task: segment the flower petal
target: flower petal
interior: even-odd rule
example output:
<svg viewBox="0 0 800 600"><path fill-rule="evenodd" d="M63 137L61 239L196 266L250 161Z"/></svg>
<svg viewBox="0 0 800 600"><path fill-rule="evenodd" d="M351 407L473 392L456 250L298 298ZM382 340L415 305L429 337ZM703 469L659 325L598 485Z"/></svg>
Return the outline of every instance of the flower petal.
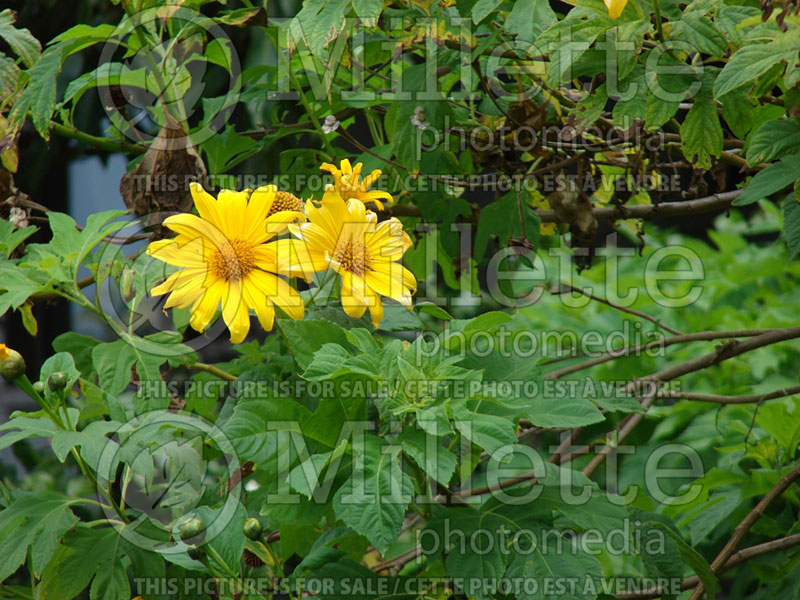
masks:
<svg viewBox="0 0 800 600"><path fill-rule="evenodd" d="M233 343L240 343L245 339L249 331L250 325L250 320L248 308L244 298L243 285L241 280L231 280L229 283L226 297L223 298L222 305L222 311L223 319L230 331L230 341Z"/></svg>

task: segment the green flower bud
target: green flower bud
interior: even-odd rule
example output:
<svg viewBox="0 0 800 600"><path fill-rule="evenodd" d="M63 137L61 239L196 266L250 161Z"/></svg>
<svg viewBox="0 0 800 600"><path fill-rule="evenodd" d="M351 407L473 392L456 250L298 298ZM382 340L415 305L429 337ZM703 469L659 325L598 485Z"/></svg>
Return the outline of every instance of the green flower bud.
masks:
<svg viewBox="0 0 800 600"><path fill-rule="evenodd" d="M25 362L22 356L17 352L9 348L4 344L0 344L0 375L8 381L12 381L25 374L26 368Z"/></svg>
<svg viewBox="0 0 800 600"><path fill-rule="evenodd" d="M55 372L50 375L47 380L47 384L49 389L54 392L57 392L64 389L67 384L67 378L65 373L61 372Z"/></svg>
<svg viewBox="0 0 800 600"><path fill-rule="evenodd" d="M260 522L257 518L248 518L244 525L244 533L246 537L252 540L256 540L259 539L262 533L262 526Z"/></svg>
<svg viewBox="0 0 800 600"><path fill-rule="evenodd" d="M45 389L45 383L41 381L36 381L38 382L33 383L33 390L40 394L44 393Z"/></svg>
<svg viewBox="0 0 800 600"><path fill-rule="evenodd" d="M182 540L186 541L201 535L205 530L205 525L202 520L196 517L192 517L183 522L178 528L178 532Z"/></svg>

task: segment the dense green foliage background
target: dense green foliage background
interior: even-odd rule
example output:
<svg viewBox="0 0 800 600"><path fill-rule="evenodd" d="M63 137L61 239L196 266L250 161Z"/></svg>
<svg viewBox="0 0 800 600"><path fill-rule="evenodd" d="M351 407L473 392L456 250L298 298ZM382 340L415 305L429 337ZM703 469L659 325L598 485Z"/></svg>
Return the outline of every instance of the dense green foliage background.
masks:
<svg viewBox="0 0 800 600"><path fill-rule="evenodd" d="M311 0L273 3L127 1L77 3L74 13L55 3L28 3L0 12L0 311L8 335L4 343L27 359L27 375L9 378L32 402L0 425L0 447L21 466L0 465L0 595L4 598L240 598L270 596L570 599L619 598L800 598L798 496L800 425L798 294L800 238L800 30L794 2L629 0L616 20L603 2ZM326 182L318 166L345 159L384 171L375 187L395 196L378 218L399 217L414 244L403 259L420 283L412 311L389 303L379 329L343 313L332 280L300 285L307 315L231 346L221 322L203 335L190 330L185 308L164 313L149 292L165 275L164 266L141 252L142 244L169 234L160 225L167 213L193 211L187 181L199 178L209 190L253 188L271 183L302 198L320 199ZM108 208L79 223L67 214L62 167L78 155L125 156L128 170ZM63 330L67 303L100 327L102 336ZM193 516L205 522L205 533L190 536L182 526ZM580 582L580 589L546 588L548 582ZM536 583L504 589L499 581ZM240 587L265 582L259 594ZM516 502L535 489L536 500Z"/></svg>

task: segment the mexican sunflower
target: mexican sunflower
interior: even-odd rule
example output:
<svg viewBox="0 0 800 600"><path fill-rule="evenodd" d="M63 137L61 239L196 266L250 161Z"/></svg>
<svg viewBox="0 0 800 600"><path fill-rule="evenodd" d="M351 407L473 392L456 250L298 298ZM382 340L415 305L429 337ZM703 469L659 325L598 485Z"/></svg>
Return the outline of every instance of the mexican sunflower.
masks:
<svg viewBox="0 0 800 600"><path fill-rule="evenodd" d="M329 163L324 163L320 166L321 170L327 171L334 176L334 187L345 201L354 198L365 204L370 202L374 203L379 210L384 210L383 200L392 205L393 197L387 192L379 190L368 191L369 187L381 176L381 170L375 169L367 176L361 179L362 163L357 163L353 168L349 160L345 159L340 162L340 169Z"/></svg>
<svg viewBox="0 0 800 600"><path fill-rule="evenodd" d="M249 308L253 309L263 328L270 331L274 323L274 305L278 306L292 319L302 319L304 312L304 304L298 293L280 276L275 242L265 243L286 228L289 223L303 218L297 211L282 211L269 215L271 208L282 200L274 186L261 187L252 192L221 190L216 200L197 183L191 183L191 193L199 215L181 214L169 216L163 224L177 234L175 238L152 242L146 250L149 255L180 269L151 291L152 295L170 294L164 308L191 308L190 326L202 333L214 317L221 303L223 319L230 331L231 342L238 343L245 339L250 327Z"/></svg>
<svg viewBox="0 0 800 600"><path fill-rule="evenodd" d="M608 10L609 16L612 20L616 19L620 16L624 9L626 5L628 0L603 0Z"/></svg>
<svg viewBox="0 0 800 600"><path fill-rule="evenodd" d="M307 222L297 225L290 225L290 231L297 236L295 251L296 260L282 261L282 265L292 262L288 267L290 272L308 276L309 272L333 268L341 277L341 301L346 314L359 319L368 307L376 329L384 314L381 296L389 297L410 308L412 295L416 290L416 280L413 274L398 262L412 243L398 219L394 218L378 223L376 214L367 210L361 200L354 198L345 201L336 189L328 188L319 207L310 201L305 202Z"/></svg>

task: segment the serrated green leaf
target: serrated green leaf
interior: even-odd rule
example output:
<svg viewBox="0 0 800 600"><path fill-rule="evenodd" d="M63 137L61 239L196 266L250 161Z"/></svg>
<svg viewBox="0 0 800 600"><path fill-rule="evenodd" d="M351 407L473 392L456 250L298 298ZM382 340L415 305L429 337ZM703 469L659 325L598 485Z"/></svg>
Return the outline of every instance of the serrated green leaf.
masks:
<svg viewBox="0 0 800 600"><path fill-rule="evenodd" d="M751 204L783 189L800 179L800 154L789 156L757 173L750 182L744 192L733 200L733 205L740 206Z"/></svg>
<svg viewBox="0 0 800 600"><path fill-rule="evenodd" d="M800 153L800 123L795 119L783 119L764 122L753 134L748 143L746 156L748 163L752 166L762 162L769 162L787 155Z"/></svg>
<svg viewBox="0 0 800 600"><path fill-rule="evenodd" d="M19 29L14 27L15 17L15 13L10 9L5 9L0 14L0 35L16 54L21 58L24 65L29 67L35 63L41 52L41 45L28 29Z"/></svg>
<svg viewBox="0 0 800 600"><path fill-rule="evenodd" d="M753 82L760 76L766 73L775 65L781 61L789 59L793 51L787 51L775 42L766 44L756 44L746 45L734 53L722 70L714 83L714 98L721 98L730 92L740 87Z"/></svg>
<svg viewBox="0 0 800 600"><path fill-rule="evenodd" d="M355 531L367 537L379 552L385 552L395 540L404 520L407 508L413 493L412 483L408 475L402 471L396 457L380 438L366 434L363 447L354 446L356 457L352 476L336 493L333 500L335 515Z"/></svg>

